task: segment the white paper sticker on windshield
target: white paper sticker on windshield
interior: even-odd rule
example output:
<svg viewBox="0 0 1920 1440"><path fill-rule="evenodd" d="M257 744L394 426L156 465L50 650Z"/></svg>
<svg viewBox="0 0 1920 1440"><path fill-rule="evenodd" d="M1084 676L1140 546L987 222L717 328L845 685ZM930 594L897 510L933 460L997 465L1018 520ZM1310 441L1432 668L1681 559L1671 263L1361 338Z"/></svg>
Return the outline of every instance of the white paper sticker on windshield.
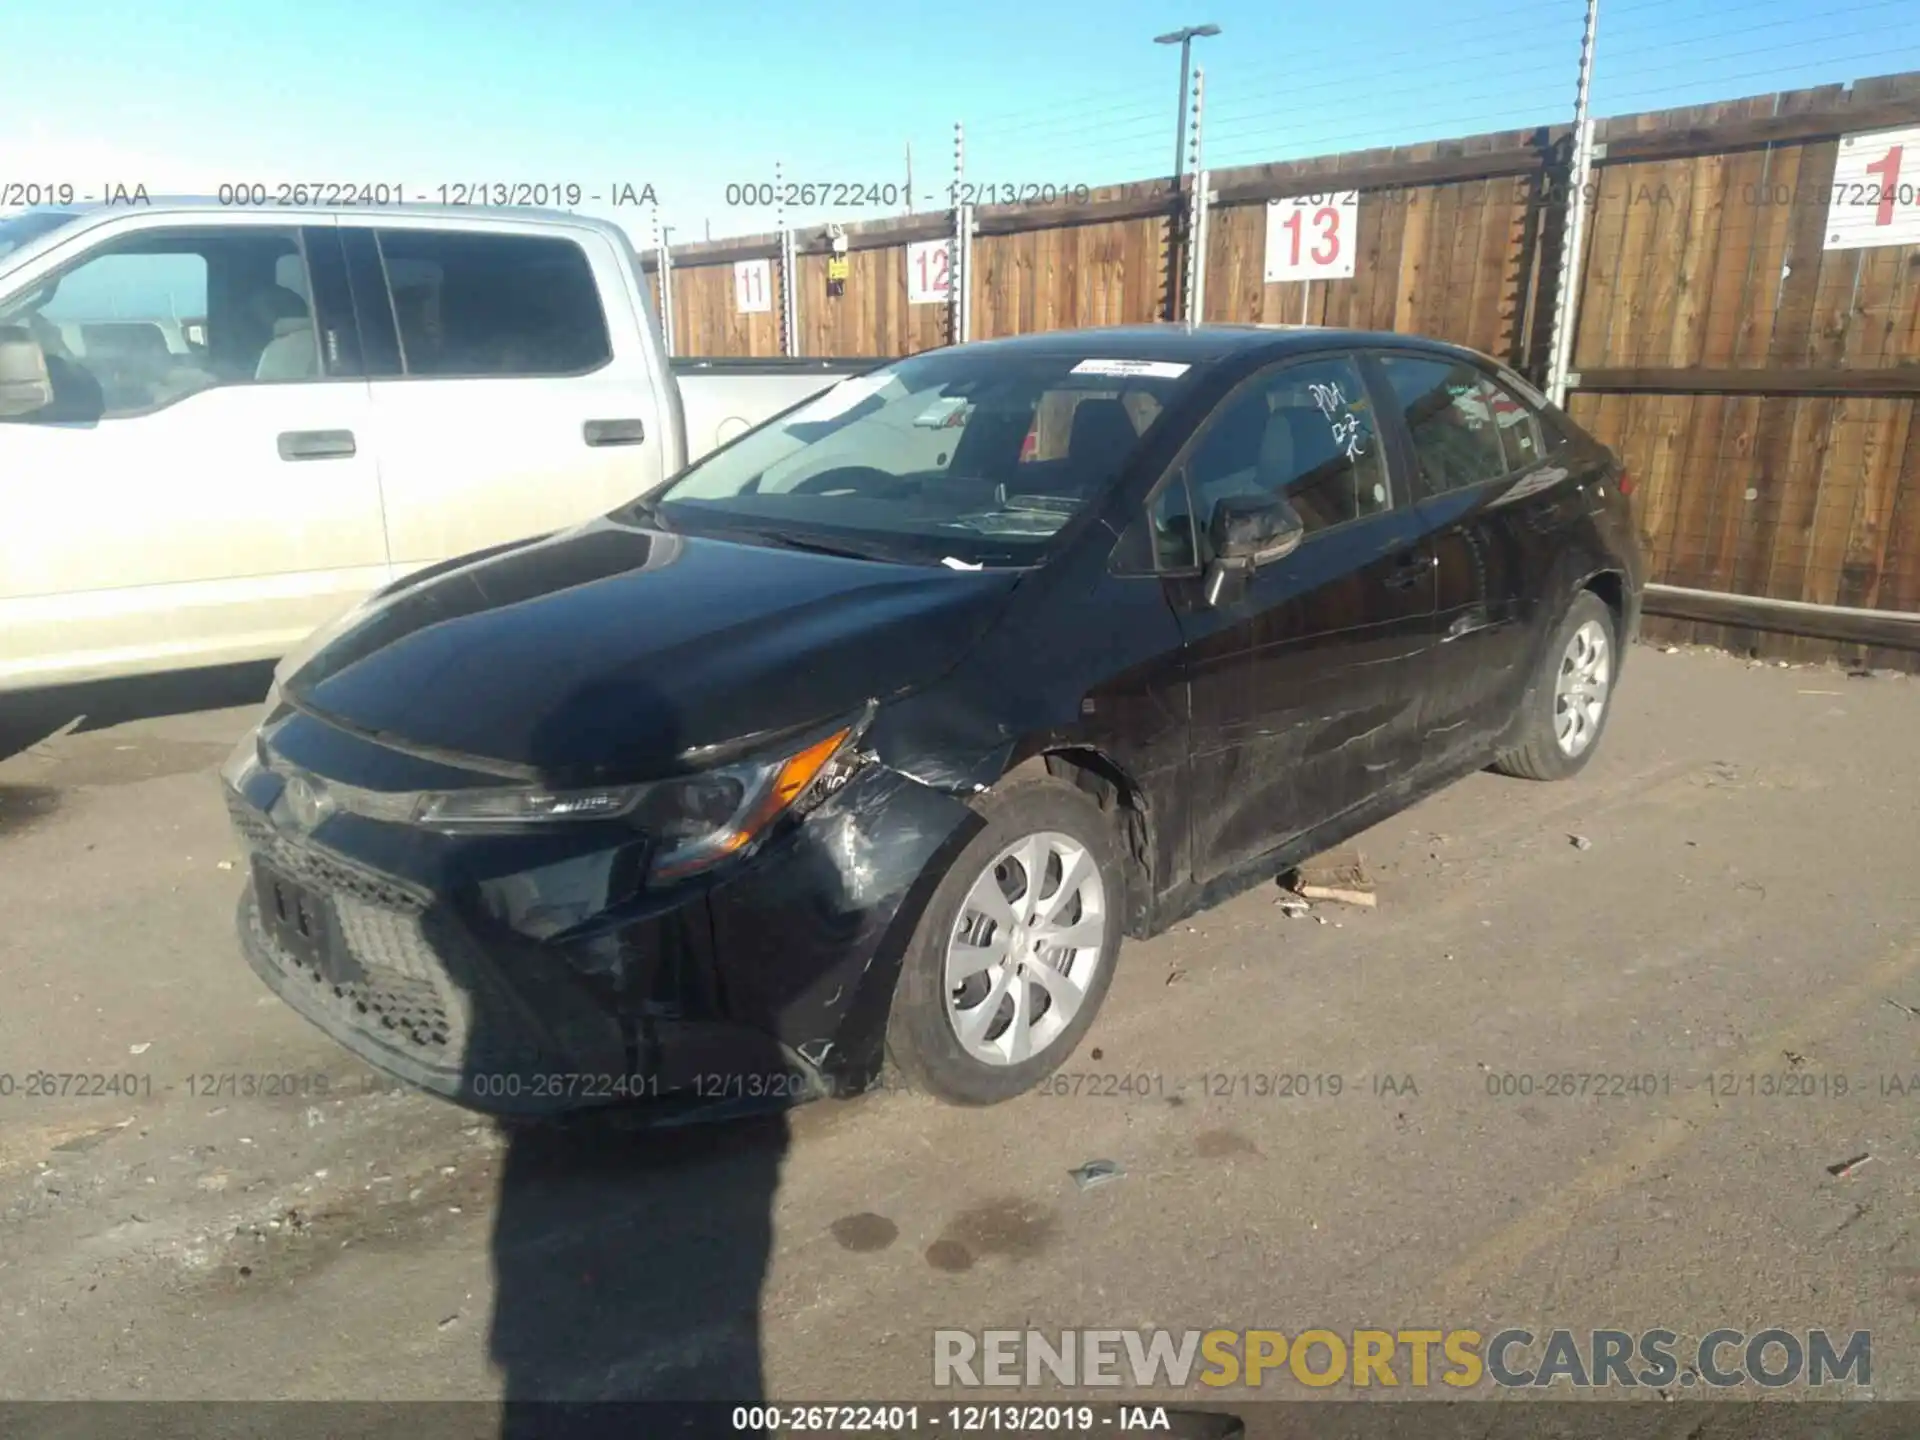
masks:
<svg viewBox="0 0 1920 1440"><path fill-rule="evenodd" d="M1176 379L1191 369L1189 364L1161 361L1122 359L1088 359L1076 364L1071 373L1078 374Z"/></svg>
<svg viewBox="0 0 1920 1440"><path fill-rule="evenodd" d="M796 422L814 422L836 418L878 392L896 377L890 369L879 373L853 377L843 380L824 391L792 418Z"/></svg>
<svg viewBox="0 0 1920 1440"><path fill-rule="evenodd" d="M973 408L972 402L964 396L941 397L913 421L917 428L939 428L964 426Z"/></svg>

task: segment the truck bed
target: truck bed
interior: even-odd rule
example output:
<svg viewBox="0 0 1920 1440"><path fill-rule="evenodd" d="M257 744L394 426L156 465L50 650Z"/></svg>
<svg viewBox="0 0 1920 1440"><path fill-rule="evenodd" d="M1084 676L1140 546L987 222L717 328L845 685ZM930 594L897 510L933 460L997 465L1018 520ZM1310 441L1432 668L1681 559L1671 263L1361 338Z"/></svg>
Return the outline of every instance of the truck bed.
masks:
<svg viewBox="0 0 1920 1440"><path fill-rule="evenodd" d="M687 439L687 460L691 462L765 420L839 381L889 362L887 357L673 357L669 363L680 394Z"/></svg>

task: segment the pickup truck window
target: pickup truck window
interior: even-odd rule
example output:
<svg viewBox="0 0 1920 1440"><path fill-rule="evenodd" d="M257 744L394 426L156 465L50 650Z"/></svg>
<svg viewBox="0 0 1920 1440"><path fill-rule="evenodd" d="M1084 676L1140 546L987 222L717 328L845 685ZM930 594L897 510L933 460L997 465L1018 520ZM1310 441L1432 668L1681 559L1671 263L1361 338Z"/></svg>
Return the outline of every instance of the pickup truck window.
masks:
<svg viewBox="0 0 1920 1440"><path fill-rule="evenodd" d="M293 230L237 227L148 231L94 250L0 309L0 323L25 326L46 353L56 401L47 411L21 418L27 423L87 421L144 414L217 386L320 379L346 371L323 360L312 312L311 287L299 238Z"/></svg>
<svg viewBox="0 0 1920 1440"><path fill-rule="evenodd" d="M387 228L378 232L406 375L448 378L569 376L588 373L612 358L608 328L589 261L578 244L558 237Z"/></svg>
<svg viewBox="0 0 1920 1440"><path fill-rule="evenodd" d="M847 549L926 563L1023 564L1035 562L1066 523L1115 481L1175 396L1193 383L1200 367L1166 363L1145 374L1116 374L1123 361L1076 371L1083 357L1064 353L1012 357L990 353L921 355L841 383L708 457L651 498L650 511L674 526L744 530L772 539L831 541Z"/></svg>

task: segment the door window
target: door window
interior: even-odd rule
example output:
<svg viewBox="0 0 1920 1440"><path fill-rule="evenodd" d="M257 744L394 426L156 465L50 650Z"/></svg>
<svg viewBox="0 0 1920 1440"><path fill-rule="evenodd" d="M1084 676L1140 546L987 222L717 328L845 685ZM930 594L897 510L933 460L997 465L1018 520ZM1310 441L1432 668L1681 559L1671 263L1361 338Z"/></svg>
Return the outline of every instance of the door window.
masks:
<svg viewBox="0 0 1920 1440"><path fill-rule="evenodd" d="M30 422L89 421L147 413L213 387L322 378L340 368L338 347L332 369L323 360L312 311L306 268L296 232L254 227L148 232L106 245L0 309L0 326L23 327L44 349L55 394L53 407L21 418Z"/></svg>
<svg viewBox="0 0 1920 1440"><path fill-rule="evenodd" d="M590 264L579 244L553 237L390 229L378 232L406 375L443 377L529 377L578 375L594 370L611 359L609 332Z"/></svg>
<svg viewBox="0 0 1920 1440"><path fill-rule="evenodd" d="M1534 463L1541 455L1540 429L1530 407L1469 363L1400 355L1382 356L1382 367L1402 412L1428 493L1438 493L1490 481Z"/></svg>

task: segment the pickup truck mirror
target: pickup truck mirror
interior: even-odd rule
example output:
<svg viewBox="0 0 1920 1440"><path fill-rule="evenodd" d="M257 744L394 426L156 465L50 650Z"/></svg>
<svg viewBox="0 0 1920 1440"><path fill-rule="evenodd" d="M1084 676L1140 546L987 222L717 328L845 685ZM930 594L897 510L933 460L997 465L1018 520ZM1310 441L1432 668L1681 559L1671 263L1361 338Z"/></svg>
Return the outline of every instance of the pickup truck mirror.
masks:
<svg viewBox="0 0 1920 1440"><path fill-rule="evenodd" d="M53 403L54 395L44 349L24 326L0 326L0 418L13 418L34 413Z"/></svg>
<svg viewBox="0 0 1920 1440"><path fill-rule="evenodd" d="M1209 523L1209 535L1213 557L1206 576L1206 602L1214 606L1237 601L1244 593L1251 573L1292 553L1305 537L1304 521L1287 499L1276 495L1225 497L1215 504Z"/></svg>

